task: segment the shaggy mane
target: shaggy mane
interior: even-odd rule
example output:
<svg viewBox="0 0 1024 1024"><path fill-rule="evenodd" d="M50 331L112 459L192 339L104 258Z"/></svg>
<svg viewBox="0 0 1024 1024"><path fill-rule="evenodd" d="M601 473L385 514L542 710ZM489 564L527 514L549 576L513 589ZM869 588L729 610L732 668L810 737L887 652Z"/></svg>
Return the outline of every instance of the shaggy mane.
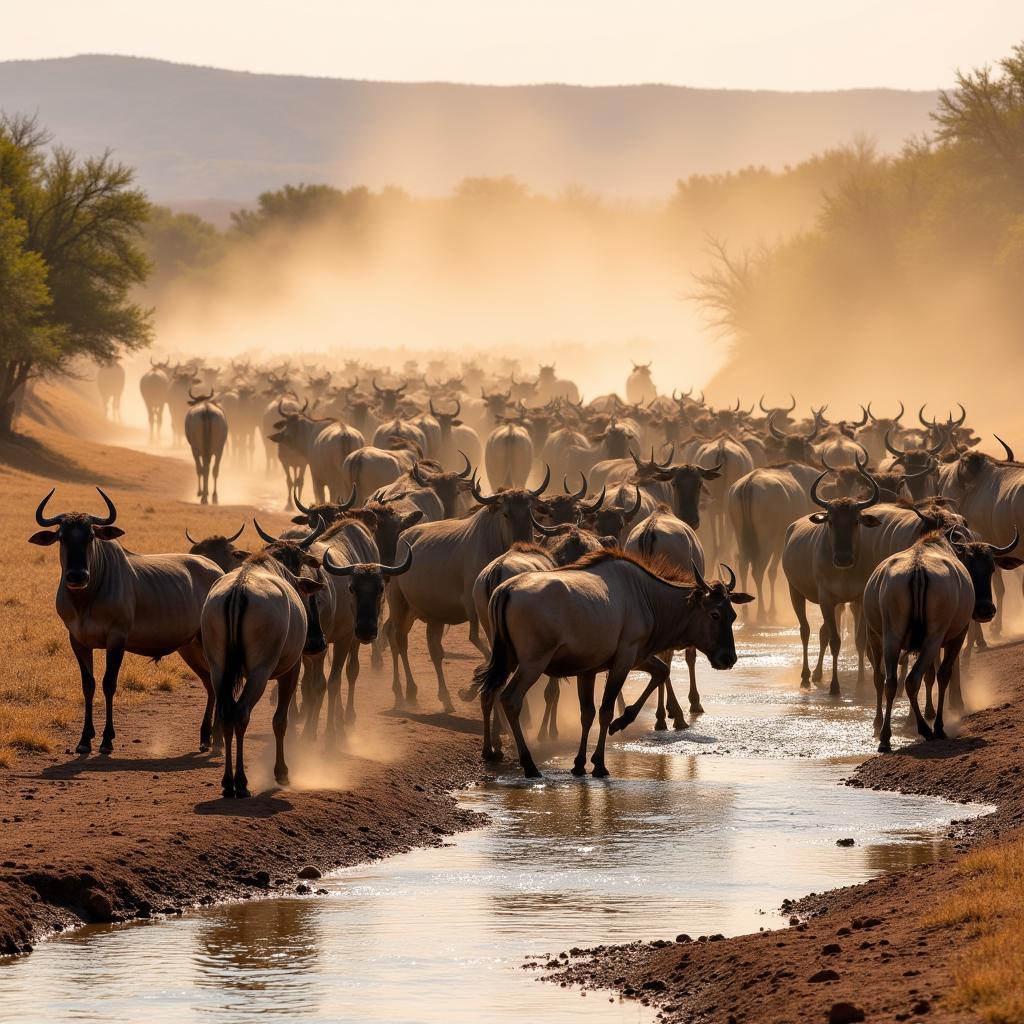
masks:
<svg viewBox="0 0 1024 1024"><path fill-rule="evenodd" d="M516 541L509 550L527 554L537 554L547 556L551 553L544 548L534 542Z"/></svg>
<svg viewBox="0 0 1024 1024"><path fill-rule="evenodd" d="M605 549L588 553L573 563L562 568L569 570L586 570L607 561L614 560L626 561L637 566L647 574L662 581L693 586L697 584L692 572L680 568L664 556L657 556L651 559L619 548Z"/></svg>

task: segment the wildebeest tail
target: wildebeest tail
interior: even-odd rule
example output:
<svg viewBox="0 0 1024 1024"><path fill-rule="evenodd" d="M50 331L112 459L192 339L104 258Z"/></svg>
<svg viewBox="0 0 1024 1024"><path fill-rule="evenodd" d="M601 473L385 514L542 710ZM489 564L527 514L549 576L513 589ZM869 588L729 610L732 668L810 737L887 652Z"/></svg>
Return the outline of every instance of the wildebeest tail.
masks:
<svg viewBox="0 0 1024 1024"><path fill-rule="evenodd" d="M920 652L927 633L927 602L928 576L922 565L915 565L910 574L909 582L910 592L910 612L907 627L907 650L911 652Z"/></svg>
<svg viewBox="0 0 1024 1024"><path fill-rule="evenodd" d="M738 492L740 511L739 547L744 558L752 562L756 559L758 551L758 540L753 518L752 501L752 488L749 481L745 481L739 485Z"/></svg>
<svg viewBox="0 0 1024 1024"><path fill-rule="evenodd" d="M242 620L247 604L247 593L244 587L233 586L229 592L225 606L225 613L227 621L227 640L222 678L216 697L219 715L222 721L229 721L233 718L237 702L243 689L244 649L242 634Z"/></svg>
<svg viewBox="0 0 1024 1024"><path fill-rule="evenodd" d="M518 659L507 631L506 616L508 602L512 590L505 588L496 591L489 604L489 612L492 618L493 638L490 659L474 673L474 685L484 694L495 694L504 686L511 671L515 668Z"/></svg>
<svg viewBox="0 0 1024 1024"><path fill-rule="evenodd" d="M650 525L650 519L641 532L638 545L640 552L646 558L653 559L656 554L655 550L656 546L657 535Z"/></svg>

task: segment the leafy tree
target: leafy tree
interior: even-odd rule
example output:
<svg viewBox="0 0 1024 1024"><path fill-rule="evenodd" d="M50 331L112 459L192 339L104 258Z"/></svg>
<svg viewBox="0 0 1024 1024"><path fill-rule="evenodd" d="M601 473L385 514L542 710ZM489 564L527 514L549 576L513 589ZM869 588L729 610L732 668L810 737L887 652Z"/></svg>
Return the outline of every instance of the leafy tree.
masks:
<svg viewBox="0 0 1024 1024"><path fill-rule="evenodd" d="M6 243L12 283L19 279L24 295L25 282L42 271L49 302L38 298L16 318L19 326L6 328L0 349L0 434L11 431L17 395L26 382L45 373L67 372L78 356L106 362L149 342L151 314L130 300L131 289L145 280L149 266L139 243L149 204L141 191L131 188L133 170L114 161L109 153L97 158L80 158L61 146L45 152L49 139L31 117L0 118L0 193L7 197ZM0 294L0 307L7 308L10 300L5 279Z"/></svg>
<svg viewBox="0 0 1024 1024"><path fill-rule="evenodd" d="M212 267L225 252L224 239L216 227L195 214L177 213L166 207L153 205L150 210L145 232L145 250L153 268L148 285L157 295L175 280L187 277Z"/></svg>

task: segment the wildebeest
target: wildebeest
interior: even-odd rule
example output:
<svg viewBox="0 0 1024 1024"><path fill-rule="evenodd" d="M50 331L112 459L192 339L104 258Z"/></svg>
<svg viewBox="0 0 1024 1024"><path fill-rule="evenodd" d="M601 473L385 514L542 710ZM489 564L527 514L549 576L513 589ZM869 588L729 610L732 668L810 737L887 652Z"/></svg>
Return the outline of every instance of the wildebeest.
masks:
<svg viewBox="0 0 1024 1024"><path fill-rule="evenodd" d="M182 554L140 555L126 551L115 541L125 533L114 525L118 511L108 496L97 488L107 507L107 516L100 517L74 511L47 517L44 510L54 492L52 488L36 509L36 521L44 529L31 536L30 543L44 546L60 543L61 577L56 596L57 611L68 629L72 648L80 668L86 715L77 753L89 753L95 733L92 710L95 690L93 650L106 650L106 663L102 684L106 708L106 720L99 752L111 753L114 739L113 704L120 669L125 652L158 659L176 651L204 684L208 697L200 731L200 750L210 747L214 694L199 636L202 607L212 586L222 575L221 568L205 557Z"/></svg>
<svg viewBox="0 0 1024 1024"><path fill-rule="evenodd" d="M222 535L213 535L198 541L193 538L186 527L185 534L186 538L191 545L189 554L198 555L207 558L216 564L226 573L238 568L238 563L248 557L249 552L235 548L234 543L241 535L245 527L244 522L237 532L229 537Z"/></svg>
<svg viewBox="0 0 1024 1024"><path fill-rule="evenodd" d="M487 475L491 488L506 487L524 489L533 460L533 445L528 432L525 428L513 423L505 423L495 428L486 439L484 460Z"/></svg>
<svg viewBox="0 0 1024 1024"><path fill-rule="evenodd" d="M419 524L406 531L404 538L412 546L415 557L412 571L396 579L388 589L389 633L393 664L393 689L397 706L415 702L417 690L408 657L408 634L415 621L421 619L426 623L427 645L438 681L438 698L447 712L453 709L444 675L442 637L446 626L469 621L469 639L485 656L488 650L479 635L479 623L472 597L473 587L482 568L517 541L533 541L532 512L549 480L548 473L537 490L513 489L485 496L474 483L473 496L482 507L458 519ZM402 659L407 684L404 698L399 679L398 658Z"/></svg>
<svg viewBox="0 0 1024 1024"><path fill-rule="evenodd" d="M155 365L151 360L151 368L142 375L139 384L140 392L147 409L150 442L159 439L163 420L163 411L168 402L170 387L170 365L168 360Z"/></svg>
<svg viewBox="0 0 1024 1024"><path fill-rule="evenodd" d="M706 583L699 574L680 574L676 568L661 562L649 563L623 552L606 550L588 556L569 568L519 575L500 585L492 595L489 611L494 635L490 660L477 672L486 729L494 699L499 695L517 745L521 767L528 778L540 776L522 732L519 716L525 695L541 674L578 677L583 734L572 772L584 775L588 734L594 717L594 685L597 672L608 671L599 714L600 736L591 760L595 777L606 777L605 744L617 697L629 672L635 668L649 672L655 685L667 679L670 669L656 655L667 649L694 646L707 655L714 669L729 669L737 662L731 623L736 619L732 605L753 600L720 582ZM484 757L493 757L485 734Z"/></svg>
<svg viewBox="0 0 1024 1024"><path fill-rule="evenodd" d="M632 404L645 404L654 400L657 396L657 392L651 376L651 363L643 364L632 362L633 369L627 379L625 387L627 401Z"/></svg>
<svg viewBox="0 0 1024 1024"><path fill-rule="evenodd" d="M197 495L203 505L208 504L211 498L209 484L211 472L213 477L212 504L218 504L217 486L221 461L228 435L228 423L223 411L213 399L213 391L205 396L195 396L189 388L189 409L185 416L184 431L194 459L198 484Z"/></svg>
<svg viewBox="0 0 1024 1024"><path fill-rule="evenodd" d="M303 654L322 653L326 644L317 617L309 614L309 600L325 586L320 581L301 575L303 568L319 569L319 561L306 550L323 531L322 524L302 541L276 541L248 558L237 570L220 578L211 589L202 612L202 641L217 699L217 715L223 731L225 746L225 769L221 787L224 797L249 797L243 752L244 738L251 714L271 678L278 680L278 700L272 723L276 742L275 779L281 786L289 782L284 746L288 712L297 683ZM232 742L235 746L235 764L232 760Z"/></svg>
<svg viewBox="0 0 1024 1024"><path fill-rule="evenodd" d="M125 369L118 361L102 362L97 366L96 380L104 410L104 415L116 423L121 423L121 414L120 405L125 383Z"/></svg>

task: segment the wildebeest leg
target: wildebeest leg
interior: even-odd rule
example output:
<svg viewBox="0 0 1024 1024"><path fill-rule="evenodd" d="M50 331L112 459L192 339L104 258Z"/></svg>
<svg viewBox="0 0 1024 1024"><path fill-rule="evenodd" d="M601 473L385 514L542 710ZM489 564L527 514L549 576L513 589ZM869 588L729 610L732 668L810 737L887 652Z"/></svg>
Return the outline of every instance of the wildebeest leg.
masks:
<svg viewBox="0 0 1024 1024"><path fill-rule="evenodd" d="M924 714L926 719L933 719L935 716L935 711L933 703L933 689L936 677L936 665L934 661L927 666L924 675L925 699L925 709Z"/></svg>
<svg viewBox="0 0 1024 1024"><path fill-rule="evenodd" d="M959 654L965 640L966 632L947 643L943 652L943 657L938 669L938 696L936 712L934 723L934 738L945 738L943 719L944 701L947 685L950 679L959 677Z"/></svg>
<svg viewBox="0 0 1024 1024"><path fill-rule="evenodd" d="M483 722L483 740L482 759L487 762L500 761L502 756L500 737L499 715L496 705L496 692L481 692L480 698Z"/></svg>
<svg viewBox="0 0 1024 1024"><path fill-rule="evenodd" d="M934 664L941 647L941 640L928 638L922 646L922 649L914 665L908 674L906 682L906 690L917 726L918 734L927 740L934 739L933 733L921 712L919 704L919 691L922 678L927 667Z"/></svg>
<svg viewBox="0 0 1024 1024"><path fill-rule="evenodd" d="M464 602L467 611L469 628L469 640L478 650L485 659L489 658L491 652L488 646L480 634L479 623L474 602L471 596Z"/></svg>
<svg viewBox="0 0 1024 1024"><path fill-rule="evenodd" d="M349 644L349 651L346 663L347 693L347 699L345 711L345 720L347 724L355 723L356 717L354 705L355 690L360 671L360 644L353 639Z"/></svg>
<svg viewBox="0 0 1024 1024"><path fill-rule="evenodd" d="M339 730L343 726L340 693L340 679L346 659L347 646L336 641L332 644L331 667L326 686L328 704L325 728L325 743L328 748L332 748L336 743Z"/></svg>
<svg viewBox="0 0 1024 1024"><path fill-rule="evenodd" d="M858 671L855 690L855 698L859 703L867 700L865 666L866 644L866 631L865 618L861 602L857 601L852 606L855 624L855 641L858 654Z"/></svg>
<svg viewBox="0 0 1024 1024"><path fill-rule="evenodd" d="M777 548L773 552L768 565L769 594L770 604L768 619L769 623L774 624L778 622L777 598L777 581L778 571L781 559L781 549Z"/></svg>
<svg viewBox="0 0 1024 1024"><path fill-rule="evenodd" d="M657 702L656 715L654 731L667 731L667 724L665 710L665 684L662 684L657 687Z"/></svg>
<svg viewBox="0 0 1024 1024"><path fill-rule="evenodd" d="M124 648L125 642L123 636L115 639L108 639L106 654L106 662L102 685L105 702L106 720L99 749L100 753L108 754L112 752L115 733L113 722L113 703L116 690L118 677L124 654Z"/></svg>
<svg viewBox="0 0 1024 1024"><path fill-rule="evenodd" d="M819 628L819 647L816 665L811 675L811 681L817 683L822 681L823 677L823 668L825 652L827 644L828 632L827 626L823 622Z"/></svg>
<svg viewBox="0 0 1024 1024"><path fill-rule="evenodd" d="M689 680L689 690L688 695L690 714L703 714L704 710L702 706L697 686L695 673L696 647L687 647L684 652L685 661L687 665Z"/></svg>
<svg viewBox="0 0 1024 1024"><path fill-rule="evenodd" d="M438 690L437 696L443 707L445 713L451 714L455 710L451 700L444 676L443 667L443 661L444 651L442 641L444 630L444 623L430 621L426 622L426 637L428 649L437 676Z"/></svg>
<svg viewBox="0 0 1024 1024"><path fill-rule="evenodd" d="M962 714L964 710L964 704L961 689L961 676L960 657L954 660L949 688L950 704L953 710L959 714Z"/></svg>
<svg viewBox="0 0 1024 1024"><path fill-rule="evenodd" d="M326 655L322 653L314 656L305 656L301 659L303 700L302 712L304 720L303 726L303 740L314 741L317 735L319 720L327 685L324 669ZM281 699L282 681L278 680L278 703Z"/></svg>
<svg viewBox="0 0 1024 1024"><path fill-rule="evenodd" d="M877 637L869 636L868 640L876 698L876 712L873 727L875 738L879 737L883 721L882 708L882 696L884 684L884 674L882 656Z"/></svg>
<svg viewBox="0 0 1024 1024"><path fill-rule="evenodd" d="M992 582L993 596L996 607L996 614L992 622L991 630L993 638L999 638L1002 632L1003 610L1005 591L1005 582L1002 571L997 568L993 573Z"/></svg>
<svg viewBox="0 0 1024 1024"><path fill-rule="evenodd" d="M202 682L206 691L207 701L201 725L199 751L204 752L210 749L212 737L215 750L219 750L223 743L223 734L220 719L214 720L215 693L201 643L198 638L187 645L179 649L178 653L183 660Z"/></svg>
<svg viewBox="0 0 1024 1024"><path fill-rule="evenodd" d="M596 673L588 673L577 677L577 688L580 710L581 736L578 751L571 771L574 776L580 777L586 775L586 758L589 735L595 716L595 704L594 697Z"/></svg>
<svg viewBox="0 0 1024 1024"><path fill-rule="evenodd" d="M236 745L236 755L234 777L234 797L239 798L248 798L251 794L247 786L247 778L244 771L244 759L243 755L244 737L249 718L248 709L238 706L235 713L236 719L233 725Z"/></svg>
<svg viewBox="0 0 1024 1024"><path fill-rule="evenodd" d="M273 717L273 729L275 736L276 753L274 770L276 782L280 785L289 785L289 774L284 755L284 744L287 727L288 711L292 693L295 689L298 681L299 667L298 665L279 679L277 707Z"/></svg>
<svg viewBox="0 0 1024 1024"><path fill-rule="evenodd" d="M212 503L216 505L219 504L218 490L217 490L221 457L223 453L216 453L213 457L212 466L213 484Z"/></svg>
<svg viewBox="0 0 1024 1024"><path fill-rule="evenodd" d="M95 680L93 670L93 650L78 643L75 638L71 637L71 645L80 669L84 704L84 721L82 734L76 749L77 753L83 754L91 752L91 742L95 735L95 731L93 723L93 703L95 692Z"/></svg>
<svg viewBox="0 0 1024 1024"><path fill-rule="evenodd" d="M879 752L891 752L891 722L892 706L898 690L898 678L897 671L900 652L900 640L887 635L883 642L882 656L881 661L884 668L885 697L886 703L883 721L879 735Z"/></svg>
<svg viewBox="0 0 1024 1024"><path fill-rule="evenodd" d="M524 736L519 715L525 696L542 672L542 667L525 665L521 662L516 668L511 678L501 692L500 702L516 744L521 766L525 776L529 778L540 778L540 773L536 766Z"/></svg>
<svg viewBox="0 0 1024 1024"><path fill-rule="evenodd" d="M673 719L673 729L678 731L689 728L684 713L676 697L670 678L664 684L666 692L666 704L668 715ZM672 652L668 652L667 664L671 665L672 656Z"/></svg>
<svg viewBox="0 0 1024 1024"><path fill-rule="evenodd" d="M549 676L544 691L545 708L538 734L538 741L557 738L557 713L560 681L559 677Z"/></svg>
<svg viewBox="0 0 1024 1024"><path fill-rule="evenodd" d="M802 647L803 660L801 674L801 688L810 688L811 674L809 664L809 650L810 628L806 612L806 599L791 586L790 591L791 602L799 624L799 630ZM691 694L691 711L693 711L692 698Z"/></svg>
<svg viewBox="0 0 1024 1024"><path fill-rule="evenodd" d="M633 657L614 666L609 670L599 711L599 736L597 745L591 759L593 767L592 773L594 777L607 777L609 773L605 764L605 747L609 728L612 724L616 700L633 665ZM669 669L659 658L653 656L646 659L635 667L651 674L651 686L658 687L668 678Z"/></svg>
<svg viewBox="0 0 1024 1024"><path fill-rule="evenodd" d="M193 453L195 469L197 477L197 496L203 504L206 504L203 485L203 475L202 458L197 449Z"/></svg>
<svg viewBox="0 0 1024 1024"><path fill-rule="evenodd" d="M823 617L823 624L827 631L832 662L832 674L829 692L831 696L837 697L842 696L838 676L838 660L841 640L836 619L836 605L825 601L821 606Z"/></svg>

